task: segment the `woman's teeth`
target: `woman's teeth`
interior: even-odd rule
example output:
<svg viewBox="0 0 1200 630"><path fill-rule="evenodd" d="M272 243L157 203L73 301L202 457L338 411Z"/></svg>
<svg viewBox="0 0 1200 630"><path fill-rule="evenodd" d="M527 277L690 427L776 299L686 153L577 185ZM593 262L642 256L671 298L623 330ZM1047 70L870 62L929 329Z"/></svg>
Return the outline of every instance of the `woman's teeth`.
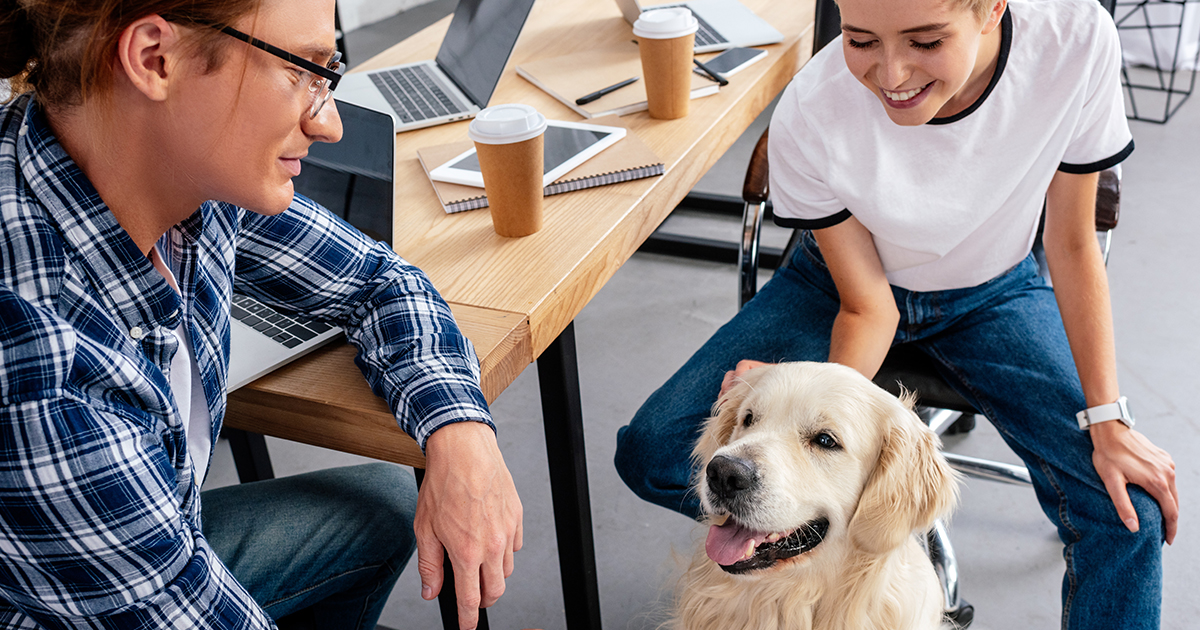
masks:
<svg viewBox="0 0 1200 630"><path fill-rule="evenodd" d="M927 86L924 86L903 92L894 92L886 90L883 90L884 94L891 100L903 102L909 100L922 92Z"/></svg>

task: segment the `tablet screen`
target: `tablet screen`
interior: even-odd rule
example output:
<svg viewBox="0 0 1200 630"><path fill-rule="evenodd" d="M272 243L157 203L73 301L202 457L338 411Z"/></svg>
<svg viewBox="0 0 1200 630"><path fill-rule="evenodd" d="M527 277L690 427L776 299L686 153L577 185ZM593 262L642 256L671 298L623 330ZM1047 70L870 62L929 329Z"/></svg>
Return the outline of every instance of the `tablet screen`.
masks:
<svg viewBox="0 0 1200 630"><path fill-rule="evenodd" d="M609 134L605 132L587 129L582 129L550 125L546 128L544 140L544 173L548 173L603 139ZM462 159L451 164L454 168L468 171L479 172L480 168L476 156L473 152Z"/></svg>

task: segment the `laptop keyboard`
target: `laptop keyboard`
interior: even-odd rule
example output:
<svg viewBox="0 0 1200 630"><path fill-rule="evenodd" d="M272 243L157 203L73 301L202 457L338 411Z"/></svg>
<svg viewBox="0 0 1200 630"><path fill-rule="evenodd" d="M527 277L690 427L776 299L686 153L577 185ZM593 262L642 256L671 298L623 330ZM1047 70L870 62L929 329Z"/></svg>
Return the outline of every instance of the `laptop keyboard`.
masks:
<svg viewBox="0 0 1200 630"><path fill-rule="evenodd" d="M728 43L728 40L722 36L708 23L701 17L693 12L694 17L697 19L699 27L695 37L695 47L716 45ZM680 7L687 8L686 5L660 5L654 7L655 9Z"/></svg>
<svg viewBox="0 0 1200 630"><path fill-rule="evenodd" d="M369 74L370 78L404 123L414 122L462 112L461 108L456 105L442 89L426 65L417 65L391 69Z"/></svg>
<svg viewBox="0 0 1200 630"><path fill-rule="evenodd" d="M290 349L294 348L335 327L324 322L299 320L282 314L254 299L243 295L234 294L230 312L233 317Z"/></svg>

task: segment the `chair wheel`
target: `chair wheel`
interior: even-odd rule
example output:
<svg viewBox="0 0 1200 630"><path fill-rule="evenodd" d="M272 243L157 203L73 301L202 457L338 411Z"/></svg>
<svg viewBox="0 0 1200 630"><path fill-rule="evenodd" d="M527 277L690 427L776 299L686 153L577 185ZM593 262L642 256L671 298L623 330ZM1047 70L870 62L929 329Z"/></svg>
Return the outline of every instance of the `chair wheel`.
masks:
<svg viewBox="0 0 1200 630"><path fill-rule="evenodd" d="M974 612L974 607L964 600L960 598L958 607L953 610L948 610L943 613L943 620L956 630L964 630L970 626L973 620Z"/></svg>
<svg viewBox="0 0 1200 630"><path fill-rule="evenodd" d="M944 433L946 435L955 435L968 433L976 427L976 415L971 413L964 413L961 417L954 422Z"/></svg>

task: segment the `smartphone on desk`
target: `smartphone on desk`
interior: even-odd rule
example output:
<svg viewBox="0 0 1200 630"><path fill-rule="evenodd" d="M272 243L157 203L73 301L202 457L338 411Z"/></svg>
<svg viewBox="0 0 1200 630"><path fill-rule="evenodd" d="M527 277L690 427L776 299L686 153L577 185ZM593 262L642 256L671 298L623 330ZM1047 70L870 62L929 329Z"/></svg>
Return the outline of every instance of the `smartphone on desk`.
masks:
<svg viewBox="0 0 1200 630"><path fill-rule="evenodd" d="M726 50L715 57L703 62L711 70L723 76L728 77L743 69L753 63L763 58L768 54L766 50L754 48L734 47ZM696 73L706 76L703 71L697 68Z"/></svg>

